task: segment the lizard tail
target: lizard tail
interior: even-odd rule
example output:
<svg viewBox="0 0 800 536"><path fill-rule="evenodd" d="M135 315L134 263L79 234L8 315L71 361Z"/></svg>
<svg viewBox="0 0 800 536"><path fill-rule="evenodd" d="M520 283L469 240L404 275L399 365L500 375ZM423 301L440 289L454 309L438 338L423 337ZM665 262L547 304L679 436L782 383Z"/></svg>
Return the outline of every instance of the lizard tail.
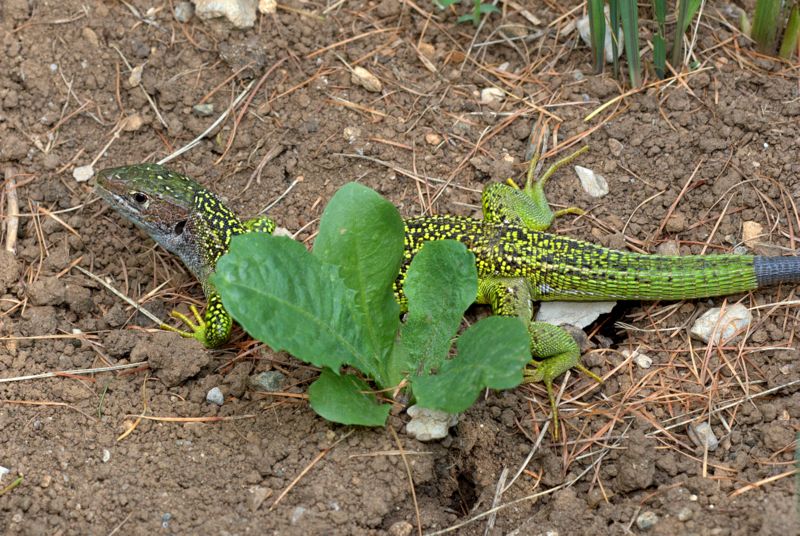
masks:
<svg viewBox="0 0 800 536"><path fill-rule="evenodd" d="M800 257L780 257L754 256L753 263L758 287L766 286L784 283L800 283Z"/></svg>

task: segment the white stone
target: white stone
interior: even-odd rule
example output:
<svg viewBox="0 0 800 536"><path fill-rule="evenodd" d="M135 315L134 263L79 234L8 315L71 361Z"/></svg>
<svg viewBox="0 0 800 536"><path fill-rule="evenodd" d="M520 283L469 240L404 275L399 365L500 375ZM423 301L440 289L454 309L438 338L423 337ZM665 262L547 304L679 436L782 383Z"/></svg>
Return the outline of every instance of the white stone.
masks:
<svg viewBox="0 0 800 536"><path fill-rule="evenodd" d="M502 102L505 97L504 92L498 88L490 87L481 90L480 96L480 100L482 104L490 104Z"/></svg>
<svg viewBox="0 0 800 536"><path fill-rule="evenodd" d="M213 387L213 388L209 390L206 396L206 401L210 403L215 404L219 406L222 406L224 402L224 396L221 390L217 387Z"/></svg>
<svg viewBox="0 0 800 536"><path fill-rule="evenodd" d="M7 467L0 466L0 483L6 474L10 473L10 469L6 468Z"/></svg>
<svg viewBox="0 0 800 536"><path fill-rule="evenodd" d="M94 176L94 172L93 167L90 163L88 165L76 167L73 171L73 178L78 182L85 182L89 180Z"/></svg>
<svg viewBox="0 0 800 536"><path fill-rule="evenodd" d="M580 166L573 166L579 178L583 190L591 196L597 198L605 196L609 193L609 188L606 179L601 175L597 174L591 169Z"/></svg>
<svg viewBox="0 0 800 536"><path fill-rule="evenodd" d="M202 19L208 19L225 16L236 28L249 28L254 26L256 19L256 9L257 5L256 0L194 0L195 6L195 14Z"/></svg>
<svg viewBox="0 0 800 536"><path fill-rule="evenodd" d="M101 459L103 463L106 463L110 461L111 457L111 453L108 448L104 448L103 450L102 448L102 455Z"/></svg>
<svg viewBox="0 0 800 536"><path fill-rule="evenodd" d="M718 307L709 310L696 320L690 331L691 335L696 338L705 342L709 342L714 333L714 343L719 344L720 340L726 341L732 337L736 332L743 331L749 325L752 320L752 315L747 307L741 304L733 304L725 307L724 313L722 313L722 309Z"/></svg>
<svg viewBox="0 0 800 536"><path fill-rule="evenodd" d="M555 325L568 324L582 328L586 327L596 320L600 315L610 312L616 304L616 302L571 302L553 301L551 302L542 302L536 314L536 321L546 322Z"/></svg>
<svg viewBox="0 0 800 536"><path fill-rule="evenodd" d="M718 448L719 442L710 425L706 422L703 422L696 425L690 424L687 429L690 439L698 446L712 452Z"/></svg>
<svg viewBox="0 0 800 536"><path fill-rule="evenodd" d="M606 25L604 47L605 62L610 64L614 62L614 58L612 40L612 30L608 24L609 16L609 6L605 5L605 15ZM581 38L587 46L591 46L591 39L589 18L588 15L580 18L577 22L577 28ZM618 32L618 40L617 59L621 56L624 49L623 31L621 26Z"/></svg>
<svg viewBox="0 0 800 536"><path fill-rule="evenodd" d="M647 355L636 350L633 351L625 349L620 353L627 358L631 358L640 368L645 369L649 369L652 365L652 359Z"/></svg>
<svg viewBox="0 0 800 536"><path fill-rule="evenodd" d="M753 249L759 242L763 235L763 226L755 221L745 221L742 225L742 230L743 242L748 248Z"/></svg>
<svg viewBox="0 0 800 536"><path fill-rule="evenodd" d="M382 83L377 77L363 67L358 66L353 69L351 76L351 82L359 85L363 87L368 91L377 93L382 91Z"/></svg>
<svg viewBox="0 0 800 536"><path fill-rule="evenodd" d="M277 0L259 0L258 7L258 12L265 14L272 14L276 13L277 9Z"/></svg>
<svg viewBox="0 0 800 536"><path fill-rule="evenodd" d="M411 436L420 441L428 441L445 438L448 434L448 429L458 423L458 414L450 414L442 411L423 408L415 405L408 408L407 413L411 418L406 427L406 433Z"/></svg>

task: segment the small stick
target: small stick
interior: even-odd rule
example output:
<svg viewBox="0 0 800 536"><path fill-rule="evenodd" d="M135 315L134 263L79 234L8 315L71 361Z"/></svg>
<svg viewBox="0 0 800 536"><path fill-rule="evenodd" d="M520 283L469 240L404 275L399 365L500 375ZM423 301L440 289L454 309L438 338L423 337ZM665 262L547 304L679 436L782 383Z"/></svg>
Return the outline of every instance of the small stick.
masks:
<svg viewBox="0 0 800 536"><path fill-rule="evenodd" d="M66 375L77 375L98 373L135 368L147 364L146 361L110 366L85 369L78 369L62 371L50 372L32 375L7 378L0 378L0 383L5 383L63 376Z"/></svg>
<svg viewBox="0 0 800 536"><path fill-rule="evenodd" d="M271 512L277 505L289 492L313 467L318 462L328 453L340 443L350 436L355 431L352 430L346 434L329 447L321 451L292 481L281 493L272 504L269 509Z"/></svg>
<svg viewBox="0 0 800 536"><path fill-rule="evenodd" d="M16 255L16 245L18 236L19 216L19 205L14 172L13 168L10 167L5 169L5 184L7 199L8 214L6 220L6 240L5 249L10 252Z"/></svg>

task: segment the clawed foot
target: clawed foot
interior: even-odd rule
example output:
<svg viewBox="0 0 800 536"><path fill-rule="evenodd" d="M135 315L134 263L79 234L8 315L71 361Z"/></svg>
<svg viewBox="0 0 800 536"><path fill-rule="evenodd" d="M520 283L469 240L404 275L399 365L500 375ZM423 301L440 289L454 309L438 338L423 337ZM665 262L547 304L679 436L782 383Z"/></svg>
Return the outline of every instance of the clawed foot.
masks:
<svg viewBox="0 0 800 536"><path fill-rule="evenodd" d="M194 321L185 315L175 310L171 311L170 316L180 321L188 327L188 331L179 329L175 327L166 324L162 324L160 328L174 332L186 338L193 338L199 341L205 345L207 339L206 334L207 324L194 305L190 305L190 310L194 318Z"/></svg>
<svg viewBox="0 0 800 536"><path fill-rule="evenodd" d="M532 360L529 366L525 368L523 383L544 383L550 403L551 408L553 428L552 433L554 441L558 441L560 430L556 400L553 387L553 380L563 372L563 366L556 360L546 359L541 361ZM595 374L578 362L572 367L591 378L600 384L604 382L603 378Z"/></svg>

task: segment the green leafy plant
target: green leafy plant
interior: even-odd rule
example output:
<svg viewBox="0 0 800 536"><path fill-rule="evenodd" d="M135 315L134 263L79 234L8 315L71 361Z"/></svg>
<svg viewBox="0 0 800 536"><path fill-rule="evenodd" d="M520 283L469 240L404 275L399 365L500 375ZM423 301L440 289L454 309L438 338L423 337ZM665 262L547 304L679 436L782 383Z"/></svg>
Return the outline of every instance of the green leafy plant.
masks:
<svg viewBox="0 0 800 536"><path fill-rule="evenodd" d="M450 241L428 242L412 259L403 286L407 304L407 320L400 324L400 308L392 291L403 257L404 225L395 207L368 188L351 183L339 190L324 211L312 252L290 238L254 233L234 237L229 252L219 260L212 281L222 295L224 306L248 333L277 350L284 349L301 360L324 369L308 391L311 407L326 419L345 424L376 426L384 424L391 405L377 400L376 391L390 393L407 384L421 406L453 413L467 410L484 388L508 389L522 382L522 369L530 358L528 333L523 323L515 318L489 317L468 328L458 340L456 357L448 358L463 313L477 294L477 276L474 257L461 243Z"/></svg>
<svg viewBox="0 0 800 536"><path fill-rule="evenodd" d="M782 30L783 35L778 53L779 57L789 60L797 49L798 37L800 37L800 2L792 2L777 0L758 0L756 3L753 22L751 30L751 36L756 42L758 49L762 52L774 55L777 42Z"/></svg>
<svg viewBox="0 0 800 536"><path fill-rule="evenodd" d="M458 22L471 22L477 27L480 23L482 16L500 11L496 6L497 5L485 3L481 0L466 0L464 1L472 4L470 12L458 18ZM457 3L460 0L435 0L435 4L441 9L445 9Z"/></svg>
<svg viewBox="0 0 800 536"><path fill-rule="evenodd" d="M589 14L591 42L594 66L597 72L602 71L604 65L603 58L604 37L607 24L611 29L615 76L620 76L617 57L619 28L623 29L624 49L628 64L629 77L633 87L639 87L642 83L639 40L639 9L636 0L609 0L608 21L603 11L605 2L601 0L587 0L587 10ZM701 0L679 0L675 11L676 25L672 43L672 58L671 62L674 67L681 65L683 61L683 40L692 20L698 12L701 5ZM653 65L657 76L663 79L666 75L667 36L666 34L667 0L652 0L653 13L657 28L653 40Z"/></svg>

